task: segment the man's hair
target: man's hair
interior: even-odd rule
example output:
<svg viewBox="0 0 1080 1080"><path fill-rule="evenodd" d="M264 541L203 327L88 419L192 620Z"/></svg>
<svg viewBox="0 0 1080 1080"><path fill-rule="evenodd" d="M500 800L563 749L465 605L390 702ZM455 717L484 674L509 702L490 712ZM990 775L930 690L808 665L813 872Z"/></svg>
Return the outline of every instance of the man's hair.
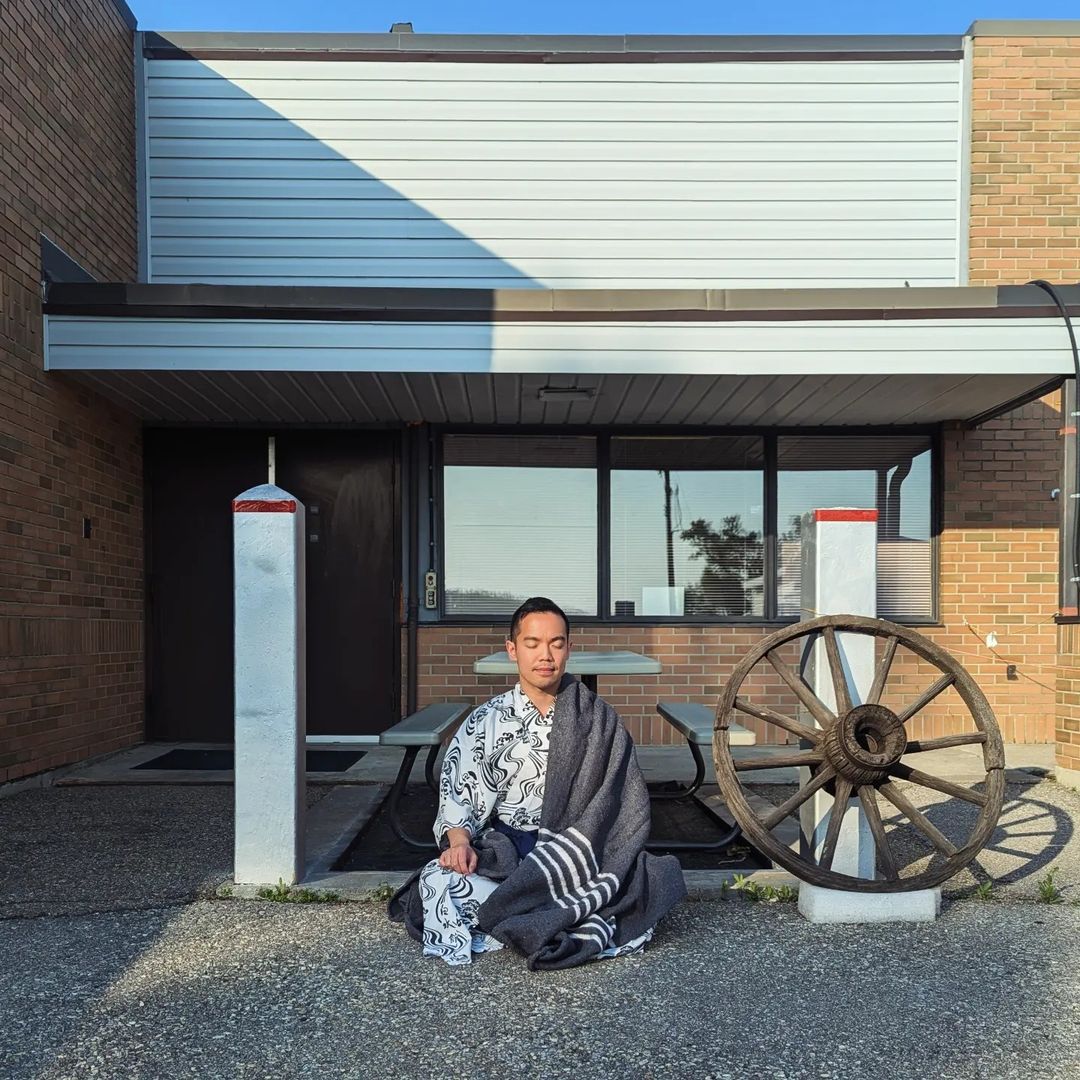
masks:
<svg viewBox="0 0 1080 1080"><path fill-rule="evenodd" d="M519 628L521 621L527 616L534 613L552 613L561 617L564 622L567 639L570 634L570 626L568 618L565 613L559 606L549 599L544 597L531 597L522 603L511 616L509 640L513 641Z"/></svg>

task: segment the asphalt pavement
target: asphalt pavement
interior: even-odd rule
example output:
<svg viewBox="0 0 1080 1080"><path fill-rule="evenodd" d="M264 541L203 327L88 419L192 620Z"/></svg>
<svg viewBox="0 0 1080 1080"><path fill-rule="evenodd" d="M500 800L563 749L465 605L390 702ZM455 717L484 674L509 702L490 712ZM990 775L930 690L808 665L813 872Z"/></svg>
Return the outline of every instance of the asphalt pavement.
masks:
<svg viewBox="0 0 1080 1080"><path fill-rule="evenodd" d="M531 974L520 957L505 952L483 955L465 969L430 959L375 904L289 905L233 900L198 902L179 908L0 921L5 976L0 994L0 1059L10 1080L212 1077L501 1078L892 1078L1074 1078L1080 1074L1080 909L1069 906L958 901L936 923L910 926L815 926L804 922L791 905L728 901L687 904L670 916L645 954L558 973Z"/></svg>
<svg viewBox="0 0 1080 1080"><path fill-rule="evenodd" d="M207 1077L450 1078L797 1078L1076 1078L1080 1066L1080 795L1035 776L1009 784L1000 828L975 867L949 884L942 918L924 925L822 926L806 923L790 903L754 903L741 898L685 903L664 922L646 953L560 973L534 974L510 952L485 955L463 970L426 958L376 903L286 904L213 897L229 875L232 836L231 791L227 786L115 786L31 789L0 800L0 1076L5 1080ZM1053 869L1061 903L1039 902L1040 885ZM923 807L945 829L951 802L929 800ZM976 885L991 881L990 900L976 899Z"/></svg>

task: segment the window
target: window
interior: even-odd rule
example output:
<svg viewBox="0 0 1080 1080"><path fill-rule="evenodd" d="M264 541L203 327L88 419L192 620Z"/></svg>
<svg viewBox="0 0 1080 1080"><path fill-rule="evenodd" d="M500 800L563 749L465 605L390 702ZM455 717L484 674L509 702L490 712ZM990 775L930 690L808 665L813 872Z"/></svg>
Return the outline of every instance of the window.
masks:
<svg viewBox="0 0 1080 1080"><path fill-rule="evenodd" d="M802 514L811 509L825 507L852 507L878 510L878 616L893 620L930 619L933 614L933 553L931 541L931 443L927 436L866 437L854 435L835 437L779 437L777 447L778 476L777 613L782 617L800 614L801 545L800 540Z"/></svg>
<svg viewBox="0 0 1080 1080"><path fill-rule="evenodd" d="M756 437L675 438L613 438L610 443L611 541L610 553L612 615L622 616L761 617L764 613L764 464L762 440Z"/></svg>
<svg viewBox="0 0 1080 1080"><path fill-rule="evenodd" d="M442 612L448 617L504 617L531 594L549 595L573 616L623 620L765 620L797 618L800 612L802 514L821 507L873 508L878 511L878 615L914 623L934 619L933 449L929 434L853 434L573 435L447 434L442 440L443 578Z"/></svg>
<svg viewBox="0 0 1080 1080"><path fill-rule="evenodd" d="M596 442L594 438L482 436L447 436L443 444L444 557L444 611L450 615L508 615L529 595L559 593L554 599L571 615L597 615L598 537Z"/></svg>

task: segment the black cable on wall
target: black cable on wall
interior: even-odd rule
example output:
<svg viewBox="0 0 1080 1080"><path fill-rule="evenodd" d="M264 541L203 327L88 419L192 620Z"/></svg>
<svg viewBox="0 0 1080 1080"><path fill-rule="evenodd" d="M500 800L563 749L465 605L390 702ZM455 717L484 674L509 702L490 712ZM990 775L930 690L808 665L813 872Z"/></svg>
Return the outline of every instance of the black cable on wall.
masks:
<svg viewBox="0 0 1080 1080"><path fill-rule="evenodd" d="M1080 610L1080 441L1080 426L1077 422L1080 418L1074 415L1065 426L1072 428L1074 443L1074 466L1073 491L1065 493L1072 505L1072 564L1070 580L1075 592L1077 606ZM1035 279L1027 283L1038 287L1048 294L1062 316L1069 336L1074 366L1074 410L1080 411L1080 358L1076 338L1067 306L1057 290L1052 284L1042 279Z"/></svg>

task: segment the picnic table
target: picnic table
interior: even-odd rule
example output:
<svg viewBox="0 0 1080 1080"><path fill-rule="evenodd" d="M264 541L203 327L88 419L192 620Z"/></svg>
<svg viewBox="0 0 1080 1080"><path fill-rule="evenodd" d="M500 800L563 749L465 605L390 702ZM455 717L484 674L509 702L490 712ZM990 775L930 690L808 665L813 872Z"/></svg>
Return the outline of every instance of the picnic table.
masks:
<svg viewBox="0 0 1080 1080"><path fill-rule="evenodd" d="M568 673L579 676L583 684L595 693L599 675L656 675L662 672L661 662L646 655L628 651L571 651L566 669ZM474 662L473 673L488 675L517 675L518 669L515 661L511 660L505 651L499 651Z"/></svg>

